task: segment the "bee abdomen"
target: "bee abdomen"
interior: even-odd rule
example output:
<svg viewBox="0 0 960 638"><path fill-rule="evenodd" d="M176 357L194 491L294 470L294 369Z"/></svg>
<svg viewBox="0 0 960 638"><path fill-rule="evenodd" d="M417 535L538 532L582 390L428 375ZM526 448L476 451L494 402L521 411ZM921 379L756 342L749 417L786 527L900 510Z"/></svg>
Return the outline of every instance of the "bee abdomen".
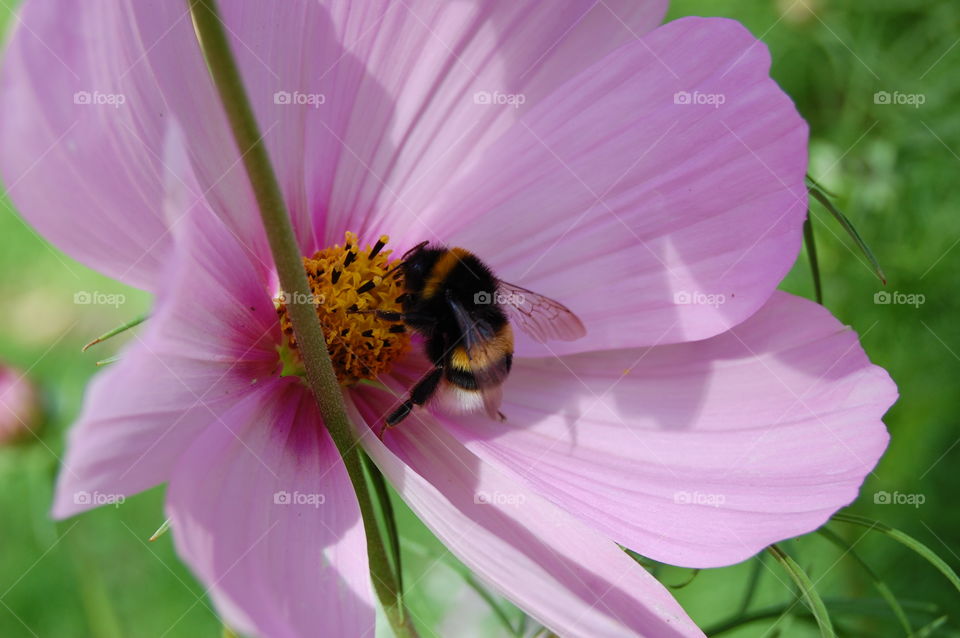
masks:
<svg viewBox="0 0 960 638"><path fill-rule="evenodd" d="M468 368L463 366L459 357L452 357L446 368L446 379L453 385L465 390L479 390L483 386L493 386L502 383L508 375L512 362L512 353L506 353L493 362L483 366L477 366L475 361Z"/></svg>
<svg viewBox="0 0 960 638"><path fill-rule="evenodd" d="M461 369L453 366L449 366L446 371L446 379L453 385L462 389L475 391L479 389L479 385L476 376L470 371Z"/></svg>

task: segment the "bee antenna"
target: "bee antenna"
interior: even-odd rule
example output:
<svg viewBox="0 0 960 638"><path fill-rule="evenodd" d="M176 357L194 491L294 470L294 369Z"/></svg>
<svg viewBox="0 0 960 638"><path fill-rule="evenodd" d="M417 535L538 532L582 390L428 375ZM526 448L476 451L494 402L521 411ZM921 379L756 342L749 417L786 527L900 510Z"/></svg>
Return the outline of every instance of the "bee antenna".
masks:
<svg viewBox="0 0 960 638"><path fill-rule="evenodd" d="M429 240L425 240L405 252L401 259L405 260L415 253L421 250L429 244Z"/></svg>
<svg viewBox="0 0 960 638"><path fill-rule="evenodd" d="M399 263L389 270L384 274L383 279L385 279L391 276L392 275L405 264L402 260Z"/></svg>

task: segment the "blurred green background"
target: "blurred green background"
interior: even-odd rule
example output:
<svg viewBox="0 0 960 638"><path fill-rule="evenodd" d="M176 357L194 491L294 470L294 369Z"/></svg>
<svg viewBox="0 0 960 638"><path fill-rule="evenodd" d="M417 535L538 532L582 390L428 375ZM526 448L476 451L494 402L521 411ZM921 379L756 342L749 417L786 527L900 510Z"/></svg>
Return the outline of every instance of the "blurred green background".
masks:
<svg viewBox="0 0 960 638"><path fill-rule="evenodd" d="M810 173L832 192L880 260L889 280L884 289L848 237L820 206L812 206L827 308L858 331L872 360L890 371L902 395L886 418L893 444L851 510L882 521L920 539L956 568L960 566L960 511L955 501L960 367L960 303L957 292L960 246L960 3L911 0L674 0L669 16L714 15L739 19L771 48L774 75L812 126ZM218 636L222 630L200 586L176 558L168 535L151 544L146 540L162 522L162 488L58 524L46 516L65 430L78 412L85 384L96 371L95 362L117 352L123 336L83 355L79 349L88 339L148 309L149 297L104 278L59 253L24 225L4 199L0 213L0 298L7 300L0 316L0 359L22 368L41 387L48 419L39 437L0 452L0 637ZM719 627L741 609L751 578L760 578L749 610L762 618L722 636L819 636L802 603L781 614L796 596L782 568L770 559L699 573L664 566L656 572L669 585L702 628ZM485 601L465 581L457 565L408 511L401 510L410 603L424 636L504 635L504 631ZM960 595L927 562L889 539L852 525L831 524L907 607L914 628L935 636L960 636ZM903 632L861 566L819 535L781 544L811 576L830 608L841 636L903 636ZM782 287L812 298L809 267L804 253ZM121 306L76 305L72 295L79 289L126 295ZM921 506L874 503L878 490L925 496ZM874 103L877 91L924 96L922 106ZM925 296L921 305L874 303L879 290ZM0 8L0 24L10 25L10 7ZM520 613L501 601L496 601L515 622Z"/></svg>

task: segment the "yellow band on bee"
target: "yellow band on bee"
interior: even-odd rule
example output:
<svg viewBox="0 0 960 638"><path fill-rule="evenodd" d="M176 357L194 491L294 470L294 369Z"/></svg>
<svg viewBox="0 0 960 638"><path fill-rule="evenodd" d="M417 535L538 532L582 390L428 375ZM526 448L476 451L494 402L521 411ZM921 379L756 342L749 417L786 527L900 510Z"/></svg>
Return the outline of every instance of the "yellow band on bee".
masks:
<svg viewBox="0 0 960 638"><path fill-rule="evenodd" d="M435 263L427 279L421 294L422 298L429 299L433 297L453 269L461 260L470 255L467 250L460 248L452 248L443 254Z"/></svg>
<svg viewBox="0 0 960 638"><path fill-rule="evenodd" d="M493 338L474 347L469 354L464 347L458 346L451 354L450 362L453 367L465 371L474 371L481 370L500 363L506 355L513 353L513 333L509 324L505 324Z"/></svg>

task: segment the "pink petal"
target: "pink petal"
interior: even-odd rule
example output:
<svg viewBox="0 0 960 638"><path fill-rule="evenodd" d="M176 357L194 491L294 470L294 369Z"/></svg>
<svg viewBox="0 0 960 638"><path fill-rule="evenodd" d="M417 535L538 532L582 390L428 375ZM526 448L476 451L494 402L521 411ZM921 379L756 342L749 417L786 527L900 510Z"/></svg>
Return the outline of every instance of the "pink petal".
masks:
<svg viewBox="0 0 960 638"><path fill-rule="evenodd" d="M731 331L702 342L645 349L627 349L550 358L517 360L506 386L503 423L471 417L444 417L451 432L481 459L510 474L614 540L651 558L689 567L713 567L741 561L771 543L817 529L835 511L853 501L887 445L888 435L880 418L898 396L885 370L870 364L854 334L817 304L778 292L759 312Z"/></svg>
<svg viewBox="0 0 960 638"><path fill-rule="evenodd" d="M436 189L467 163L465 154L478 152L516 119L517 110L477 106L472 98L478 90L523 91L531 104L575 72L656 25L667 7L663 0L609 2L605 6L586 0L551 3L438 3L427 0L408 2L322 3L292 0L281 4L245 1L222 3L223 16L254 108L305 252L341 239L346 228L372 235L380 232L428 234L428 227L391 223L395 210L416 211L434 198ZM171 109L184 126L200 181L217 211L247 244L262 255L265 249L245 175L183 7L174 3L131 3L146 61L135 72L154 74ZM289 95L291 103L277 103L276 95Z"/></svg>
<svg viewBox="0 0 960 638"><path fill-rule="evenodd" d="M121 359L95 378L89 387L79 422L72 427L53 509L56 517L65 517L101 504L95 494L129 495L168 480L172 466L201 431L250 390L252 385L276 373L278 361L275 345L279 339L276 314L258 271L219 221L208 211L199 209L177 229L184 235L176 250L169 291L160 300L143 333L121 352Z"/></svg>
<svg viewBox="0 0 960 638"><path fill-rule="evenodd" d="M315 83L341 51L325 9L318 2L297 1L278 3L239 1L219 4L235 57L244 75L245 86L305 254L316 248L312 226L319 195L333 178L330 127L335 131L346 110L338 105L322 108L306 103L284 103L280 95L325 93L331 101L349 93L349 81ZM143 60L133 72L153 77L183 131L200 188L212 207L247 248L266 261L270 254L246 171L201 52L186 4L129 2L124 4L136 26Z"/></svg>
<svg viewBox="0 0 960 638"><path fill-rule="evenodd" d="M805 175L807 128L790 100L770 78L768 49L736 21L693 18L674 21L605 57L525 113L489 150L466 178L437 196L422 216L439 235L486 258L502 278L562 301L582 318L590 334L577 342L551 344L549 350L526 338L517 343L520 354L544 354L610 349L701 339L717 334L745 319L763 304L797 257L806 205ZM723 95L723 105L674 103L680 91L703 96Z"/></svg>
<svg viewBox="0 0 960 638"><path fill-rule="evenodd" d="M19 212L45 237L74 258L130 285L153 289L161 267L171 253L163 209L163 168L164 126L169 115L149 76L125 72L135 65L139 51L118 44L131 39L130 28L107 3L53 3L29 0L15 17L14 28L0 74L0 173Z"/></svg>
<svg viewBox="0 0 960 638"><path fill-rule="evenodd" d="M663 586L612 542L471 454L428 414L420 412L386 435L388 447L363 427L362 445L407 503L455 556L482 578L540 622L561 635L570 637L703 636ZM394 399L382 391L365 388L357 389L357 422L380 423L391 407Z"/></svg>
<svg viewBox="0 0 960 638"><path fill-rule="evenodd" d="M349 3L330 3L331 17L344 48L347 63L339 62L334 73L350 77L350 63L358 64L369 74L354 93L354 104L344 106L352 113L337 133L337 181L331 193L325 229L328 241L341 239L344 230L362 228L370 234L387 232L400 242L412 245L424 239L439 239L431 224L417 219L454 177L470 168L492 142L505 132L518 117L579 71L660 24L667 7L666 0L564 0L560 2L440 2L421 0L398 3L381 0L363 3L363 11ZM524 102L517 107L476 103L479 96L495 94L523 95Z"/></svg>
<svg viewBox="0 0 960 638"><path fill-rule="evenodd" d="M248 395L199 437L177 466L169 483L168 512L178 552L203 582L228 625L242 633L272 638L320 636L373 636L375 619L363 528L355 496L336 449L325 430L311 395L297 378L269 382Z"/></svg>
<svg viewBox="0 0 960 638"><path fill-rule="evenodd" d="M223 3L224 19L305 253L340 239L347 226L371 235L382 231L430 235L428 227L391 223L396 208L406 213L424 208L439 187L529 107L574 72L654 27L667 9L665 0L595 2L572 0L561 5L494 3L369 2L361 9L342 2L328 8L306 0L293 0L280 4L243 1ZM11 151L0 157L0 170L17 205L33 225L68 253L114 277L149 289L170 252L164 205L166 125L175 118L184 128L200 187L192 196L205 196L245 245L264 260L268 253L247 178L198 47L186 7L175 3L95 3L83 11L50 9L42 2L27 2L0 77L0 138ZM479 107L472 98L477 91L522 91L527 102L520 109ZM125 101L119 107L73 104L78 91ZM277 104L277 95L321 96L323 103Z"/></svg>

